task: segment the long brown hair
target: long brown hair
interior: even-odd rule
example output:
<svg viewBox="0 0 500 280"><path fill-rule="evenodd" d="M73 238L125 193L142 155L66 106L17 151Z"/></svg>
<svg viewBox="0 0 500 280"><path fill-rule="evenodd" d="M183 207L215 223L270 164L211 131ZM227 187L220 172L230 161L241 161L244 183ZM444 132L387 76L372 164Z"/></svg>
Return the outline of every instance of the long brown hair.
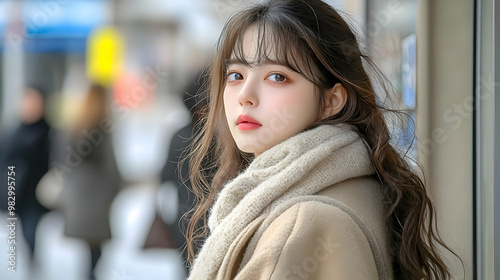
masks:
<svg viewBox="0 0 500 280"><path fill-rule="evenodd" d="M226 67L225 62L234 57L243 63L251 64L271 58L304 76L308 80L314 83L319 93L318 101L320 106L325 102L324 92L340 82L347 92L347 103L339 113L312 125L348 123L355 125L368 144L374 169L384 188L384 201L387 205L389 222L391 229L394 275L396 279L451 279L448 268L438 251L439 245L449 250L436 231L434 207L427 194L424 182L416 173L405 157L398 153L390 143L390 134L383 116L384 112L391 111L378 104L373 84L365 69L370 66L376 73L380 73L367 56L361 52L356 38L349 26L335 9L319 0L271 0L239 12L228 21L219 40L217 53L212 63L209 75L206 115L200 122L201 131L194 140L190 150L190 178L193 190L197 198L197 204L192 213L186 234L189 260L192 261L200 240L207 236L206 217L215 197L226 181L236 176L252 161L253 155L240 152L232 138L225 117L223 102ZM258 52L255 61L247 61L243 51L243 37L249 26L255 27L258 34ZM210 161L216 172L212 173L201 168L204 159ZM197 227L201 220L203 227Z"/></svg>
<svg viewBox="0 0 500 280"><path fill-rule="evenodd" d="M96 84L92 84L89 88L84 99L80 108L72 130L72 135L77 138L82 136L82 130L90 130L99 126L99 122L110 115L108 108L108 101L107 90L103 86Z"/></svg>

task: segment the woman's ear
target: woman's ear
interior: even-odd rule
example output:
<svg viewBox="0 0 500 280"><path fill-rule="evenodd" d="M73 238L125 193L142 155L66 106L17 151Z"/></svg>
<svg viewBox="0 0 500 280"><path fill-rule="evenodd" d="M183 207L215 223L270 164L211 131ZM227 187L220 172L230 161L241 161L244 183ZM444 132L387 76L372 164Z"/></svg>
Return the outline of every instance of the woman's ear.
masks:
<svg viewBox="0 0 500 280"><path fill-rule="evenodd" d="M336 83L333 88L330 89L325 92L325 102L323 110L322 119L330 117L340 112L345 105L347 100L347 92L343 86L339 83Z"/></svg>

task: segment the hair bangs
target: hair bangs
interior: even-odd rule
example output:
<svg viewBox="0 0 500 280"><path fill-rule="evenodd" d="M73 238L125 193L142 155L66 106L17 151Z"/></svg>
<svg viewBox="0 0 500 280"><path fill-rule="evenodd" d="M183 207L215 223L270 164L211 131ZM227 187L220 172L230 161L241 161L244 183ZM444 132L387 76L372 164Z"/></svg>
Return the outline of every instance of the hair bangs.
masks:
<svg viewBox="0 0 500 280"><path fill-rule="evenodd" d="M315 63L315 56L306 40L297 35L299 32L295 30L293 24L286 20L269 18L264 15L258 18L249 19L235 18L234 24L231 28L233 32L226 34L225 44L222 50L224 65L227 68L229 61L236 61L248 67L252 67L260 65L267 62L282 65L300 74L306 79L316 85L321 84L317 74L318 70L317 62ZM250 28L255 28L256 36L256 40L253 44L257 44L255 56L250 58L245 52L245 43L244 39L247 32Z"/></svg>

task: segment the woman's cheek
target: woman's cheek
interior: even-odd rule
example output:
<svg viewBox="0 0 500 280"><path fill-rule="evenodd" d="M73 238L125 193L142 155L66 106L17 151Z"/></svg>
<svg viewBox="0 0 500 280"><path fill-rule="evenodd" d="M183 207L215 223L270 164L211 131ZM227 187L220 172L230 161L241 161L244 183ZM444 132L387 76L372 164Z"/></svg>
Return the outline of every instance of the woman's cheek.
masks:
<svg viewBox="0 0 500 280"><path fill-rule="evenodd" d="M224 92L223 96L223 100L226 112L227 112L232 109L234 109L237 96L232 92L234 91L230 89L226 89Z"/></svg>
<svg viewBox="0 0 500 280"><path fill-rule="evenodd" d="M267 121L271 128L276 130L281 131L290 129L290 125L291 125L297 122L297 118L299 114L301 109L300 105L294 103L290 97L281 97L279 98L273 98L272 100L268 100L267 104L261 108L263 111L267 112L265 121Z"/></svg>

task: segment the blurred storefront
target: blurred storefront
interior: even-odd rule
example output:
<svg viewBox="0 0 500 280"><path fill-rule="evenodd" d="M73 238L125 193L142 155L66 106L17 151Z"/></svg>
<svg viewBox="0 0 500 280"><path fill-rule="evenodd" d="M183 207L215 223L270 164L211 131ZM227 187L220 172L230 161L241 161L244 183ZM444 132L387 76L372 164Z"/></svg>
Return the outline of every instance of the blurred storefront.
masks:
<svg viewBox="0 0 500 280"><path fill-rule="evenodd" d="M378 63L391 78L401 101L394 106L407 111L415 126L402 124L400 132L415 130L418 139L418 143L399 142L405 147L410 146L409 155L414 158L424 167L429 189L437 206L438 216L437 226L445 240L462 259L465 267L453 256L449 256L454 276L458 279L500 279L499 213L500 189L500 103L498 99L499 61L496 51L500 50L498 29L499 25L499 5L492 0L462 1L411 1L372 0L367 2L367 47L380 57Z"/></svg>
<svg viewBox="0 0 500 280"><path fill-rule="evenodd" d="M378 0L369 2L368 44L380 58L379 63L390 77L395 87L396 101L395 107L407 111L407 119L397 119L394 126L402 135L395 134L396 142L407 151L407 155L415 160L424 168L427 185L437 208L437 226L446 243L461 257L465 265L465 272L459 260L450 254L449 258L453 275L459 279L469 279L473 272L473 194L472 117L465 118L457 127L448 120L456 114L452 111L454 105L472 95L473 69L473 3L469 1L401 1ZM411 142L413 133L418 137L418 142Z"/></svg>

